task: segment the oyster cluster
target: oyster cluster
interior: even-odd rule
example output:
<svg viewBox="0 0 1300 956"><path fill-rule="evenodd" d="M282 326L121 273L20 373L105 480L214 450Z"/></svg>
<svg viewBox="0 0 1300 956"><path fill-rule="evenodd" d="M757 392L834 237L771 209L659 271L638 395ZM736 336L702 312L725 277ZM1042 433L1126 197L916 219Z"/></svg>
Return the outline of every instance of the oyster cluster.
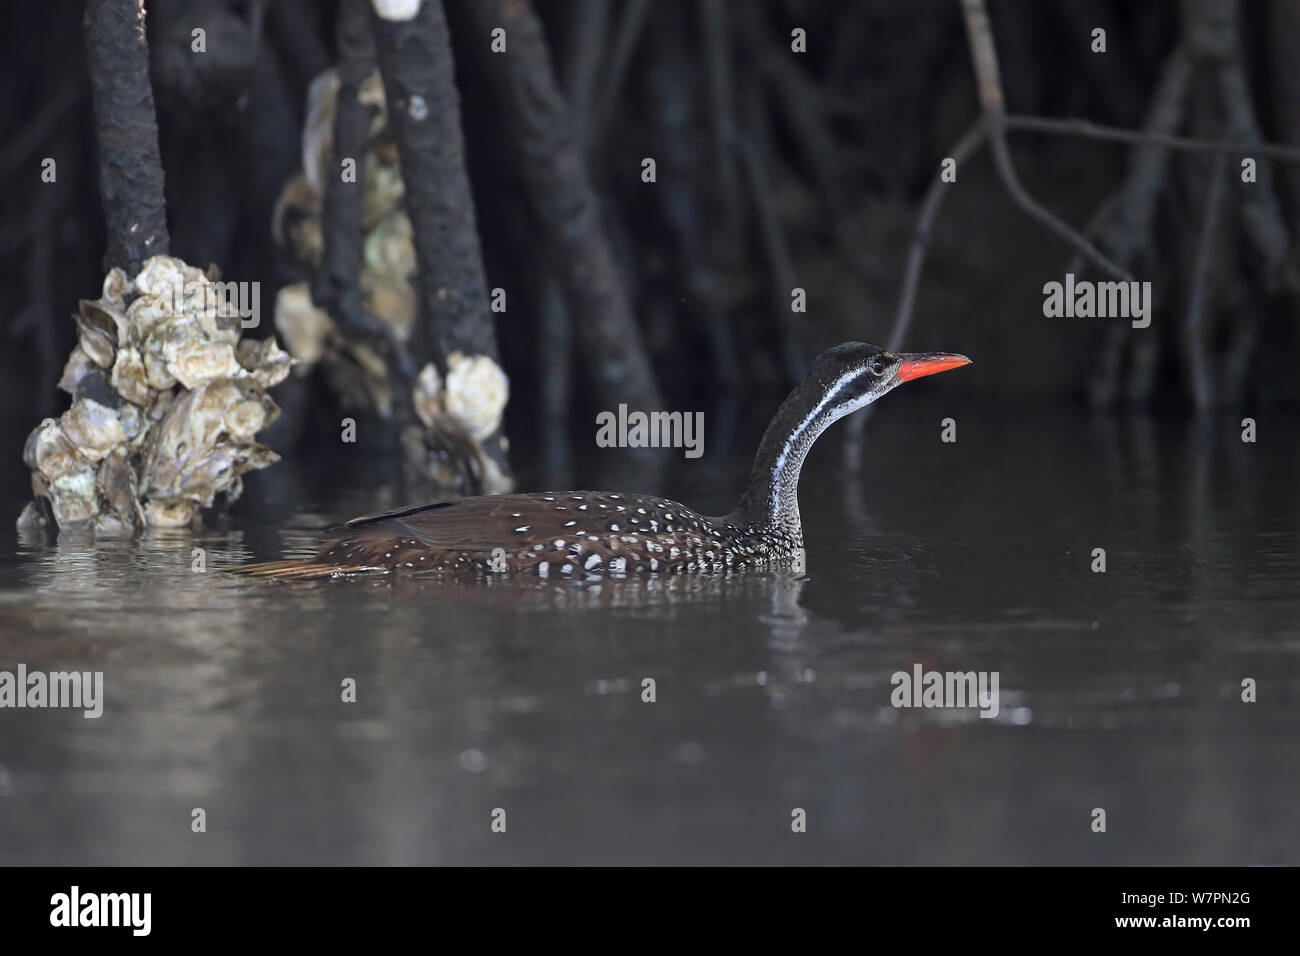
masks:
<svg viewBox="0 0 1300 956"><path fill-rule="evenodd" d="M425 365L415 384L412 399L423 429L406 429L400 437L409 463L442 490L463 494L508 492L513 483L483 443L499 429L508 393L507 376L491 358L453 353L448 357L445 383L434 365ZM411 223L403 207L404 191L397 148L388 127L386 101L381 77L376 70L362 83L357 98L370 112L369 141L365 158L363 211L364 253L359 280L365 312L386 324L398 342L408 342L417 318L418 302L414 281L417 265ZM276 299L275 323L302 376L317 366L346 407L373 409L388 418L394 409L389 372L382 354L368 344L343 337L329 314L313 301L308 280L283 286ZM323 256L322 211L327 180L342 173L333 148L333 129L340 85L336 71L329 70L312 82L302 146L303 168L284 186L273 220L274 239L292 267L307 278L319 272ZM506 451L501 438L501 460Z"/></svg>
<svg viewBox="0 0 1300 956"><path fill-rule="evenodd" d="M387 115L382 80L376 70L361 86L358 97L371 114L370 138L364 164L364 259L359 279L365 311L385 323L400 342L408 341L417 315L417 297L413 282L416 265L411 223L403 207L404 190L396 146L387 128ZM319 363L332 388L351 406L373 408L386 416L391 412L392 398L383 357L368 344L343 340L329 316L313 304L307 281L282 287L276 302L276 325L303 374ZM314 276L321 264L324 246L321 217L327 179L342 174L333 154L333 127L339 87L337 72L330 70L318 76L311 86L302 146L304 167L284 186L273 220L274 239L298 272Z"/></svg>
<svg viewBox="0 0 1300 956"><path fill-rule="evenodd" d="M107 275L100 300L81 300L76 317L80 338L65 366L58 386L73 397L72 406L57 419L44 419L29 436L24 451L36 498L20 515L19 527L41 526L51 517L60 528L90 522L97 534L130 533L142 526L189 526L219 493L232 500L242 492L241 474L273 464L279 456L255 441L255 434L277 417L279 409L266 392L287 377L293 361L273 340L241 340L242 321L208 275L176 258L158 256L149 259L133 282L118 268Z"/></svg>
<svg viewBox="0 0 1300 956"><path fill-rule="evenodd" d="M457 350L448 357L448 374L444 382L433 363L425 365L417 378L413 391L413 401L417 416L424 427L405 429L400 438L408 461L419 465L421 471L439 487L461 494L493 494L511 491L514 484L487 449L488 440L500 427L509 392L507 378L498 365L486 356L467 356ZM503 455L507 447L504 436L498 436Z"/></svg>

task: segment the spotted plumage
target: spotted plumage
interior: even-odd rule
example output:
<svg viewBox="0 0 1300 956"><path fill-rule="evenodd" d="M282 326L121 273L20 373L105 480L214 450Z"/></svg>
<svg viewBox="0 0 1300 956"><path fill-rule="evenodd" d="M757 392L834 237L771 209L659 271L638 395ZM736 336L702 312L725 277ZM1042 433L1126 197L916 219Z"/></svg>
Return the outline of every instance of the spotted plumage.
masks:
<svg viewBox="0 0 1300 956"><path fill-rule="evenodd" d="M880 396L905 380L967 363L965 357L948 355L896 355L865 344L850 343L824 353L774 416L759 447L748 488L735 511L720 517L704 516L675 501L643 494L576 491L474 497L353 519L311 559L242 566L233 570L266 577L305 578L369 572L524 573L554 580L640 573L706 573L800 561L804 547L796 494L800 468L814 440L830 423Z"/></svg>
<svg viewBox="0 0 1300 956"><path fill-rule="evenodd" d="M488 572L506 570L552 578L598 574L715 572L792 558L802 546L801 536L739 525L730 518L705 517L675 501L649 495L577 491L475 497L352 520L309 563L267 564L263 573L294 577L374 571ZM243 566L250 573L258 573L260 566Z"/></svg>

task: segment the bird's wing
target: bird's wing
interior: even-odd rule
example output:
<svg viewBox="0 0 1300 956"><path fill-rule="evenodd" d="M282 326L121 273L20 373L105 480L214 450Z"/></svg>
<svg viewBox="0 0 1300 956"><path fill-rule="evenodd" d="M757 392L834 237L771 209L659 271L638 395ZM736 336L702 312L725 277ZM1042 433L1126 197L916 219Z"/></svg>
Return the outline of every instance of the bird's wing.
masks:
<svg viewBox="0 0 1300 956"><path fill-rule="evenodd" d="M509 545L514 528L528 524L527 518L515 518L516 514L538 517L537 505L540 495L498 495L474 497L356 518L343 527L341 536L353 545L362 548L397 538L414 540L426 548L480 552L489 552L504 543ZM560 512L546 522L558 527L563 523L556 520Z"/></svg>

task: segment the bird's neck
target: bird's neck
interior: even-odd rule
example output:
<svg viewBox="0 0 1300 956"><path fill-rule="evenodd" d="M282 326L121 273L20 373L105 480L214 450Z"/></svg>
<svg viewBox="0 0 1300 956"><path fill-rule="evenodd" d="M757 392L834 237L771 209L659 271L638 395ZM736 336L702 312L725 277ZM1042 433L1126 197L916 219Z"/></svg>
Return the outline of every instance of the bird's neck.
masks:
<svg viewBox="0 0 1300 956"><path fill-rule="evenodd" d="M797 492L801 468L814 442L840 414L830 407L822 389L796 388L785 400L766 429L755 457L748 486L737 509L737 517L750 527L781 529L802 538Z"/></svg>

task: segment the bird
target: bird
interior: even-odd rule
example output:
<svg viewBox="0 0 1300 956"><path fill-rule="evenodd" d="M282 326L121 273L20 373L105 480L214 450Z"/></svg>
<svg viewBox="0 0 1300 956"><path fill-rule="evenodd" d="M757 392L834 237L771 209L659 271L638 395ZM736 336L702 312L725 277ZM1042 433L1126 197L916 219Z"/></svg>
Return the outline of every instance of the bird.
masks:
<svg viewBox="0 0 1300 956"><path fill-rule="evenodd" d="M351 519L312 558L239 565L228 570L257 577L295 580L378 573L522 573L556 579L643 573L714 573L776 565L802 559L804 542L797 497L800 472L812 444L832 423L867 406L904 382L971 364L969 357L952 353L895 353L866 343L850 342L835 346L816 357L805 376L778 408L760 441L747 487L734 510L723 516L705 516L675 501L642 493L571 491L475 496Z"/></svg>

